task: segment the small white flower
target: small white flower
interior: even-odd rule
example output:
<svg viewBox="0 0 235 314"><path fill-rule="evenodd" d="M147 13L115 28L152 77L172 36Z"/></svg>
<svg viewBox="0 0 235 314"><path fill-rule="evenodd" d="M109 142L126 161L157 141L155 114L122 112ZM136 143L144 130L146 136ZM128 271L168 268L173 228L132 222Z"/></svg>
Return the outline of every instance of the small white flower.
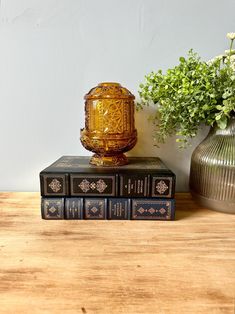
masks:
<svg viewBox="0 0 235 314"><path fill-rule="evenodd" d="M231 63L230 66L235 73L235 63Z"/></svg>
<svg viewBox="0 0 235 314"><path fill-rule="evenodd" d="M225 54L228 55L230 54L230 50L225 50ZM235 50L233 50L235 49L231 50L231 55L234 55L235 54Z"/></svg>
<svg viewBox="0 0 235 314"><path fill-rule="evenodd" d="M219 60L222 60L224 57L224 55L219 55L211 59L206 63L209 65L211 65L215 62Z"/></svg>
<svg viewBox="0 0 235 314"><path fill-rule="evenodd" d="M232 33L227 33L227 38L231 40L234 40L235 38L235 33L234 33L230 32Z"/></svg>
<svg viewBox="0 0 235 314"><path fill-rule="evenodd" d="M224 57L224 55L222 54L217 56L216 55L215 60L222 60Z"/></svg>
<svg viewBox="0 0 235 314"><path fill-rule="evenodd" d="M235 70L235 55L231 55L229 58L227 55L224 61L225 64L231 63L229 64L230 66L233 70L234 72Z"/></svg>
<svg viewBox="0 0 235 314"><path fill-rule="evenodd" d="M214 59L210 59L212 60L208 60L206 63L209 65L212 65L213 64L215 60Z"/></svg>

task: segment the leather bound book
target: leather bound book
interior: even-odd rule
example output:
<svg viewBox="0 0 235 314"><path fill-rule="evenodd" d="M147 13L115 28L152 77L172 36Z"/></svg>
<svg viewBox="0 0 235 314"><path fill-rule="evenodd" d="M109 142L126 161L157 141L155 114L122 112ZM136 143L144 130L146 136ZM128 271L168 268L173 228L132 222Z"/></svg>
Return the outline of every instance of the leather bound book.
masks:
<svg viewBox="0 0 235 314"><path fill-rule="evenodd" d="M126 198L109 198L108 201L108 219L117 220L125 220L130 219L131 204L131 200Z"/></svg>
<svg viewBox="0 0 235 314"><path fill-rule="evenodd" d="M146 174L138 173L140 174L133 174L129 173L131 174L120 174L120 196L125 197L145 197L149 196L150 182L150 175Z"/></svg>
<svg viewBox="0 0 235 314"><path fill-rule="evenodd" d="M76 198L70 197L72 198L66 198L65 201L65 219L83 219L83 198Z"/></svg>
<svg viewBox="0 0 235 314"><path fill-rule="evenodd" d="M116 181L117 183L116 175L108 174L109 175L97 174L99 175L91 174L70 174L71 194L73 196L82 196L86 195L91 196L98 196L102 195L109 196L114 196L117 194L116 187Z"/></svg>
<svg viewBox="0 0 235 314"><path fill-rule="evenodd" d="M128 157L129 164L117 167L100 167L89 164L90 157L70 156L63 156L47 168L40 172L40 184L42 196L74 196L126 197L140 197L173 198L175 190L175 174L170 170L166 166L158 157Z"/></svg>
<svg viewBox="0 0 235 314"><path fill-rule="evenodd" d="M60 219L64 219L64 198L42 198L41 201L41 214L43 219L53 219L51 220Z"/></svg>
<svg viewBox="0 0 235 314"><path fill-rule="evenodd" d="M69 197L65 198L45 197L41 197L41 208L42 218L50 220L61 219L72 219L76 220L87 219L98 219L121 220L127 220L131 219L136 220L173 220L175 215L175 204L174 199L136 198L133 199L129 198L82 198Z"/></svg>
<svg viewBox="0 0 235 314"><path fill-rule="evenodd" d="M40 174L40 179L41 195L44 196L62 196L69 195L69 178L68 174L64 173L47 173L43 174Z"/></svg>
<svg viewBox="0 0 235 314"><path fill-rule="evenodd" d="M163 200L157 199L133 199L132 202L132 214L131 218L137 220L174 220L175 214L175 204L174 199L167 199Z"/></svg>
<svg viewBox="0 0 235 314"><path fill-rule="evenodd" d="M84 201L84 219L107 219L107 199L103 198L85 198Z"/></svg>

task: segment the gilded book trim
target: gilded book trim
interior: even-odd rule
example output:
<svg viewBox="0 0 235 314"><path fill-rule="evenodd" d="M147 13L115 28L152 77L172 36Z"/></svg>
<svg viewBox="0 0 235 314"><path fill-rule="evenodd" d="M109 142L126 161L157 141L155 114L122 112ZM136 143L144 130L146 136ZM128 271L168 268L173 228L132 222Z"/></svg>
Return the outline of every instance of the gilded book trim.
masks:
<svg viewBox="0 0 235 314"><path fill-rule="evenodd" d="M122 174L119 176L120 180L120 196L128 197L133 196L149 197L149 188L150 176L146 174L146 175L141 174L137 176L137 175L126 174Z"/></svg>
<svg viewBox="0 0 235 314"><path fill-rule="evenodd" d="M152 197L158 197L171 198L173 197L172 193L173 189L173 178L169 176L165 177L154 177L153 175L152 180Z"/></svg>
<svg viewBox="0 0 235 314"><path fill-rule="evenodd" d="M82 219L83 217L83 199L81 198L66 198L65 203L65 219Z"/></svg>
<svg viewBox="0 0 235 314"><path fill-rule="evenodd" d="M109 216L108 218L111 219L116 220L125 219L130 219L131 201L131 199L123 198L112 198L108 200Z"/></svg>
<svg viewBox="0 0 235 314"><path fill-rule="evenodd" d="M157 220L170 220L174 218L174 203L171 199L171 201L151 200L133 200L132 203L132 219L136 219Z"/></svg>
<svg viewBox="0 0 235 314"><path fill-rule="evenodd" d="M44 195L47 196L57 195L60 196L64 196L67 194L66 187L66 175L62 174L45 174L43 175L44 189Z"/></svg>
<svg viewBox="0 0 235 314"><path fill-rule="evenodd" d="M76 174L71 174L70 176L71 190L71 195L76 196L74 195L79 195L83 196L86 195L99 196L104 194L108 196L115 196L116 194L116 176L114 175L98 175L80 174L82 175Z"/></svg>
<svg viewBox="0 0 235 314"><path fill-rule="evenodd" d="M107 201L106 199L85 199L84 208L84 218L87 219L106 219Z"/></svg>
<svg viewBox="0 0 235 314"><path fill-rule="evenodd" d="M42 214L42 218L47 219L64 219L64 199L62 198L53 198L51 199L42 199L41 204Z"/></svg>

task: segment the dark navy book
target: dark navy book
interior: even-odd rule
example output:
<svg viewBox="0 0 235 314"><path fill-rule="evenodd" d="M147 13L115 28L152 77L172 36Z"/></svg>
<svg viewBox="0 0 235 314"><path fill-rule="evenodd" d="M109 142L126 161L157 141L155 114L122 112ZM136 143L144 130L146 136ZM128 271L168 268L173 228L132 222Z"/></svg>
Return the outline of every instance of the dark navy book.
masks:
<svg viewBox="0 0 235 314"><path fill-rule="evenodd" d="M125 220L130 219L131 209L131 200L126 198L109 198L108 201L108 219L116 220L120 220L124 219Z"/></svg>
<svg viewBox="0 0 235 314"><path fill-rule="evenodd" d="M175 200L173 199L166 200L156 199L133 199L132 202L132 212L131 219L140 220L174 220L175 216Z"/></svg>

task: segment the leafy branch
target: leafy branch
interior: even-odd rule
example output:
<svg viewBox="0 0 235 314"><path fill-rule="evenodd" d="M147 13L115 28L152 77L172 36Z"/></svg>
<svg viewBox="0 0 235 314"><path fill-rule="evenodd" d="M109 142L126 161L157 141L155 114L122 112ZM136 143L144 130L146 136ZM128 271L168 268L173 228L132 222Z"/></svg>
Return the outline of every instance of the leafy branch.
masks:
<svg viewBox="0 0 235 314"><path fill-rule="evenodd" d="M167 137L176 134L178 143L179 142L184 146L188 143L190 138L196 136L199 127L201 123L212 126L216 124L222 129L226 128L228 120L235 109L235 70L233 67L235 63L235 56L232 49L235 33L228 33L232 36L230 48L225 55L215 58L209 62L204 62L191 48L186 58L182 57L179 58L179 64L173 68L167 70L164 75L161 70L153 72L145 76L145 82L140 85L139 93L141 101L137 104L137 108L142 108L147 105L153 104L156 108L155 115L151 118L156 128L156 132L155 137L158 142L165 142Z"/></svg>

